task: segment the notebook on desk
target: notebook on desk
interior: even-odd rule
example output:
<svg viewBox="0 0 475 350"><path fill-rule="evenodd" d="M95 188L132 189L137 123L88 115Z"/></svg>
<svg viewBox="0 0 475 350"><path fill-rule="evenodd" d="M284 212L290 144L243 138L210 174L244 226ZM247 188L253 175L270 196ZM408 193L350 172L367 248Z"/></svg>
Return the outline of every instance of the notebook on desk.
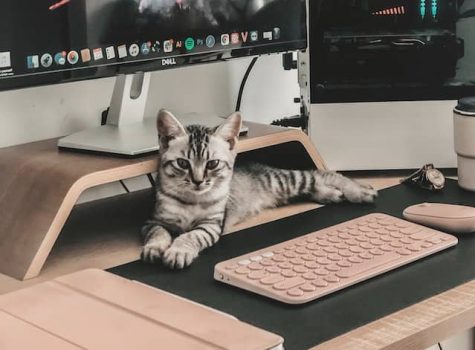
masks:
<svg viewBox="0 0 475 350"><path fill-rule="evenodd" d="M85 270L0 297L0 328L2 332L0 339L1 350L38 348L43 349L147 349L153 344L156 349L233 349L240 350L251 349L255 350L282 349L283 339L279 336L242 322L229 315L151 287L98 270Z"/></svg>

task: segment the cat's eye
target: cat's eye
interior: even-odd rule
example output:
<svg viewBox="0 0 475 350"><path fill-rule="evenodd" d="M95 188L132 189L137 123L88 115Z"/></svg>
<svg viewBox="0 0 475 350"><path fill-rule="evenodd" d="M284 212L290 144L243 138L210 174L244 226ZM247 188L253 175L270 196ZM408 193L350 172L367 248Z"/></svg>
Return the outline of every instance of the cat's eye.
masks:
<svg viewBox="0 0 475 350"><path fill-rule="evenodd" d="M180 159L177 159L177 163L179 167L186 170L190 168L190 164L188 160L182 158L178 158Z"/></svg>
<svg viewBox="0 0 475 350"><path fill-rule="evenodd" d="M206 167L208 168L206 169L212 170L216 169L219 164L219 160L210 160L212 161L208 161Z"/></svg>

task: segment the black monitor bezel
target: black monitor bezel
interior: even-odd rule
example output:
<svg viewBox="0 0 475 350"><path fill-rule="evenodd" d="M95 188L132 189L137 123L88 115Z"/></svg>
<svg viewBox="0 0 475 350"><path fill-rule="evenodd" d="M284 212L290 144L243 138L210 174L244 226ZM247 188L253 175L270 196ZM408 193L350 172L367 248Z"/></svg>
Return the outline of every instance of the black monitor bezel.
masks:
<svg viewBox="0 0 475 350"><path fill-rule="evenodd" d="M49 72L42 74L16 76L0 79L0 91L12 90L33 87L66 83L103 78L112 77L123 74L133 74L137 72L151 72L172 69L201 64L223 62L238 58L274 54L307 49L308 43L306 37L305 39L282 43L274 43L265 45L247 46L236 49L195 54L158 57L157 59L145 61L135 61L97 67L90 67L72 70L66 70L58 72Z"/></svg>

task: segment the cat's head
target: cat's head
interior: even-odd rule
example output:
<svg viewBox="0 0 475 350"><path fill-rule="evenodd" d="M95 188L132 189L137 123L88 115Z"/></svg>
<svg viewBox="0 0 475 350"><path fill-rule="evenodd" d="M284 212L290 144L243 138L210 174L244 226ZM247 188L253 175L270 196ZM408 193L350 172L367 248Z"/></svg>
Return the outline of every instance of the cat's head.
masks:
<svg viewBox="0 0 475 350"><path fill-rule="evenodd" d="M174 192L180 195L200 195L229 184L233 171L239 134L242 122L240 113L235 113L230 116L219 126L211 128L195 125L184 127L169 111L161 110L157 118L157 127L160 144L160 164L159 173L161 182L165 185L174 186Z"/></svg>

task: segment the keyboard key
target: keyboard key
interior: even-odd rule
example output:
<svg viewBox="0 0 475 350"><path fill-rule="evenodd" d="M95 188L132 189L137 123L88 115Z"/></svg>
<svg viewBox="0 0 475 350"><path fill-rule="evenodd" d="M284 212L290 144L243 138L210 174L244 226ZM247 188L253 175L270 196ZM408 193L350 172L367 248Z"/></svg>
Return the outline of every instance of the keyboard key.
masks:
<svg viewBox="0 0 475 350"><path fill-rule="evenodd" d="M337 250L336 248L332 246L333 247L327 247L323 249L325 252L330 253L336 253L338 252L338 248Z"/></svg>
<svg viewBox="0 0 475 350"><path fill-rule="evenodd" d="M277 290L288 290L294 288L303 284L307 281L306 280L298 276L293 278L286 279L273 285L273 288Z"/></svg>
<svg viewBox="0 0 475 350"><path fill-rule="evenodd" d="M354 239L350 239L345 242L350 246L358 246L359 244L359 242Z"/></svg>
<svg viewBox="0 0 475 350"><path fill-rule="evenodd" d="M291 269L293 266L290 262L286 261L281 263L280 262L277 266L280 268L285 269Z"/></svg>
<svg viewBox="0 0 475 350"><path fill-rule="evenodd" d="M416 233L415 233L411 235L410 236L411 239L416 240L424 240L429 238L434 235L434 232L432 231L421 231Z"/></svg>
<svg viewBox="0 0 475 350"><path fill-rule="evenodd" d="M389 253L376 257L365 264L359 264L342 270L338 272L336 272L336 276L344 278L347 278L361 274L371 270L379 266L396 260L400 258L400 255L396 253Z"/></svg>
<svg viewBox="0 0 475 350"><path fill-rule="evenodd" d="M307 292L312 292L316 290L316 287L314 285L307 283L299 287L302 291Z"/></svg>
<svg viewBox="0 0 475 350"><path fill-rule="evenodd" d="M283 262L287 260L287 258L281 255L276 255L272 257L272 260L276 262Z"/></svg>
<svg viewBox="0 0 475 350"><path fill-rule="evenodd" d="M271 267L267 267L266 270L267 272L272 273L280 273L281 269L276 266L269 266Z"/></svg>
<svg viewBox="0 0 475 350"><path fill-rule="evenodd" d="M309 272L305 272L307 273L302 274L302 278L303 278L307 280L313 280L317 279L317 275L313 274L315 273Z"/></svg>
<svg viewBox="0 0 475 350"><path fill-rule="evenodd" d="M296 265L298 266L294 266L293 270L296 272L301 274L307 272L308 270L307 268L301 265Z"/></svg>
<svg viewBox="0 0 475 350"><path fill-rule="evenodd" d="M292 251L297 248L296 247L295 245L288 245L290 246L285 246L284 249L290 251Z"/></svg>
<svg viewBox="0 0 475 350"><path fill-rule="evenodd" d="M238 262L238 264L242 266L248 265L252 262L248 259L245 259Z"/></svg>
<svg viewBox="0 0 475 350"><path fill-rule="evenodd" d="M403 235L397 231L398 232L391 232L390 235L391 237L396 238L398 239L403 237Z"/></svg>
<svg viewBox="0 0 475 350"><path fill-rule="evenodd" d="M431 238L427 240L429 242L434 244L438 244L442 242L442 239L438 237L433 237L435 238Z"/></svg>
<svg viewBox="0 0 475 350"><path fill-rule="evenodd" d="M321 276L325 276L329 274L329 271L326 270L322 268L314 270L314 273L317 275Z"/></svg>
<svg viewBox="0 0 475 350"><path fill-rule="evenodd" d="M398 227L394 225L389 225L391 226L387 226L386 229L387 230L391 232L398 231L399 231L399 228Z"/></svg>
<svg viewBox="0 0 475 350"><path fill-rule="evenodd" d="M426 242L421 245L423 248L430 248L434 245L433 244L429 242Z"/></svg>
<svg viewBox="0 0 475 350"><path fill-rule="evenodd" d="M338 277L333 275L331 275L323 277L324 280L331 283L336 283L340 281L340 277L339 279Z"/></svg>
<svg viewBox="0 0 475 350"><path fill-rule="evenodd" d="M249 269L254 271L255 270L262 270L264 268L261 264L254 262L252 263L248 265L247 264L247 268L249 268Z"/></svg>
<svg viewBox="0 0 475 350"><path fill-rule="evenodd" d="M412 244L407 246L407 249L413 252L417 252L421 250L421 246L418 244Z"/></svg>
<svg viewBox="0 0 475 350"><path fill-rule="evenodd" d="M260 284L261 283L265 285L273 285L277 283L281 282L285 280L285 278L279 275L269 275L271 276L267 276L260 280Z"/></svg>
<svg viewBox="0 0 475 350"><path fill-rule="evenodd" d="M395 250L395 248L389 245L384 245L380 247L381 250L385 252L390 252Z"/></svg>
<svg viewBox="0 0 475 350"><path fill-rule="evenodd" d="M409 226L411 227L404 228L399 231L404 234L411 235L421 231L422 229L422 227L414 226Z"/></svg>
<svg viewBox="0 0 475 350"><path fill-rule="evenodd" d="M261 256L253 256L249 259L254 262L258 262L262 260L264 258Z"/></svg>
<svg viewBox="0 0 475 350"><path fill-rule="evenodd" d="M357 246L353 246L355 247L351 247L349 250L354 253L360 253L364 251L361 247Z"/></svg>
<svg viewBox="0 0 475 350"><path fill-rule="evenodd" d="M327 241L324 240L318 241L315 243L321 247L327 247L331 245L331 243Z"/></svg>
<svg viewBox="0 0 475 350"><path fill-rule="evenodd" d="M383 251L377 248L373 249L372 249L369 251L371 254L376 256L383 255L384 253Z"/></svg>
<svg viewBox="0 0 475 350"><path fill-rule="evenodd" d="M263 278L269 274L266 271L262 270L258 271L253 271L250 273L249 273L247 277L254 280L259 280Z"/></svg>
<svg viewBox="0 0 475 350"><path fill-rule="evenodd" d="M302 289L295 288L293 289L292 289L286 292L291 296L298 297L304 295L304 291L300 290Z"/></svg>
<svg viewBox="0 0 475 350"><path fill-rule="evenodd" d="M379 239L374 239L370 241L370 243L376 246L380 246L384 244L384 241L383 241Z"/></svg>
<svg viewBox="0 0 475 350"><path fill-rule="evenodd" d="M315 244L316 243L312 243L308 245L307 248L307 249L313 251L321 249L319 248L321 247Z"/></svg>
<svg viewBox="0 0 475 350"><path fill-rule="evenodd" d="M367 252L362 252L364 253L360 253L358 256L363 259L368 260L373 258L373 255Z"/></svg>
<svg viewBox="0 0 475 350"><path fill-rule="evenodd" d="M356 256L351 256L353 257L348 258L348 261L354 263L361 263L363 260L360 258Z"/></svg>
<svg viewBox="0 0 475 350"><path fill-rule="evenodd" d="M306 254L302 256L301 255L301 259L303 259L305 261L315 261L316 259L316 257L314 255L310 254Z"/></svg>
<svg viewBox="0 0 475 350"><path fill-rule="evenodd" d="M261 265L266 266L271 266L275 265L275 262L269 259L263 259L260 263Z"/></svg>
<svg viewBox="0 0 475 350"><path fill-rule="evenodd" d="M319 280L314 281L311 283L317 287L322 288L323 288L328 286L328 282L327 282L323 280L319 279Z"/></svg>
<svg viewBox="0 0 475 350"><path fill-rule="evenodd" d="M326 269L332 272L335 272L340 270L342 269L338 266L333 264L334 265L330 265L326 266Z"/></svg>
<svg viewBox="0 0 475 350"><path fill-rule="evenodd" d="M401 255L406 256L412 254L412 252L410 250L403 248L399 249L396 252Z"/></svg>
<svg viewBox="0 0 475 350"><path fill-rule="evenodd" d="M380 237L380 240L385 242L388 243L386 242L390 242L394 239L390 236L388 235L384 235Z"/></svg>
<svg viewBox="0 0 475 350"><path fill-rule="evenodd" d="M343 257L348 257L353 256L353 253L348 250L341 250L343 251L339 251L338 254Z"/></svg>
<svg viewBox="0 0 475 350"><path fill-rule="evenodd" d="M314 269L320 266L319 264L318 264L314 261L309 261L305 263L305 266L309 268Z"/></svg>
<svg viewBox="0 0 475 350"><path fill-rule="evenodd" d="M292 251L288 251L283 254L285 256L283 257L290 258L294 258L298 255L294 252Z"/></svg>
<svg viewBox="0 0 475 350"><path fill-rule="evenodd" d="M399 248L403 247L403 244L397 241L394 241L390 243L390 246L397 248Z"/></svg>
<svg viewBox="0 0 475 350"><path fill-rule="evenodd" d="M367 233L372 231L373 230L369 227L365 226L361 226L360 228L359 226L359 230L364 233Z"/></svg>
<svg viewBox="0 0 475 350"><path fill-rule="evenodd" d="M243 275L246 275L252 271L250 270L246 267L244 266L243 266L239 267L239 268L235 270L235 273Z"/></svg>
<svg viewBox="0 0 475 350"><path fill-rule="evenodd" d="M327 258L332 261L338 261L342 260L342 257L340 255L336 254L329 254Z"/></svg>
<svg viewBox="0 0 475 350"><path fill-rule="evenodd" d="M318 264L322 265L326 265L331 264L331 261L329 259L325 258L318 258L317 261Z"/></svg>
<svg viewBox="0 0 475 350"><path fill-rule="evenodd" d="M367 242L364 242L360 244L360 247L366 250L369 250L374 248L374 247L371 243Z"/></svg>
<svg viewBox="0 0 475 350"><path fill-rule="evenodd" d="M272 252L275 254L282 254L286 251L284 249L280 248L275 250Z"/></svg>
<svg viewBox="0 0 475 350"><path fill-rule="evenodd" d="M349 262L345 260L341 261L336 264L341 267L349 267L353 265Z"/></svg>
<svg viewBox="0 0 475 350"><path fill-rule="evenodd" d="M407 245L408 244L410 244L414 242L414 240L413 240L408 237L404 237L400 239L400 242Z"/></svg>
<svg viewBox="0 0 475 350"><path fill-rule="evenodd" d="M262 254L263 257L268 258L272 257L274 254L273 252L266 252Z"/></svg>
<svg viewBox="0 0 475 350"><path fill-rule="evenodd" d="M294 271L290 269L286 269L281 271L281 275L288 278L297 276L297 273Z"/></svg>
<svg viewBox="0 0 475 350"><path fill-rule="evenodd" d="M356 241L361 242L365 242L370 241L368 240L370 239L365 236L359 236L355 238Z"/></svg>
<svg viewBox="0 0 475 350"><path fill-rule="evenodd" d="M302 247L298 247L295 251L296 253L301 254L307 254L308 252L308 250L306 248Z"/></svg>
<svg viewBox="0 0 475 350"><path fill-rule="evenodd" d="M294 244L298 247L303 247L307 245L307 242L305 240L302 240L298 241Z"/></svg>
<svg viewBox="0 0 475 350"><path fill-rule="evenodd" d="M293 258L295 259L291 259L290 262L291 264L296 265L302 265L306 262L303 259L299 258Z"/></svg>
<svg viewBox="0 0 475 350"><path fill-rule="evenodd" d="M338 235L338 231L332 231L328 233L328 235L329 237L333 237Z"/></svg>
<svg viewBox="0 0 475 350"><path fill-rule="evenodd" d="M336 248L340 250L345 249L347 249L349 247L346 243L342 242L338 243L335 246Z"/></svg>
<svg viewBox="0 0 475 350"><path fill-rule="evenodd" d="M318 251L314 251L312 254L317 257L325 257L329 254L327 253L322 250L316 250Z"/></svg>

